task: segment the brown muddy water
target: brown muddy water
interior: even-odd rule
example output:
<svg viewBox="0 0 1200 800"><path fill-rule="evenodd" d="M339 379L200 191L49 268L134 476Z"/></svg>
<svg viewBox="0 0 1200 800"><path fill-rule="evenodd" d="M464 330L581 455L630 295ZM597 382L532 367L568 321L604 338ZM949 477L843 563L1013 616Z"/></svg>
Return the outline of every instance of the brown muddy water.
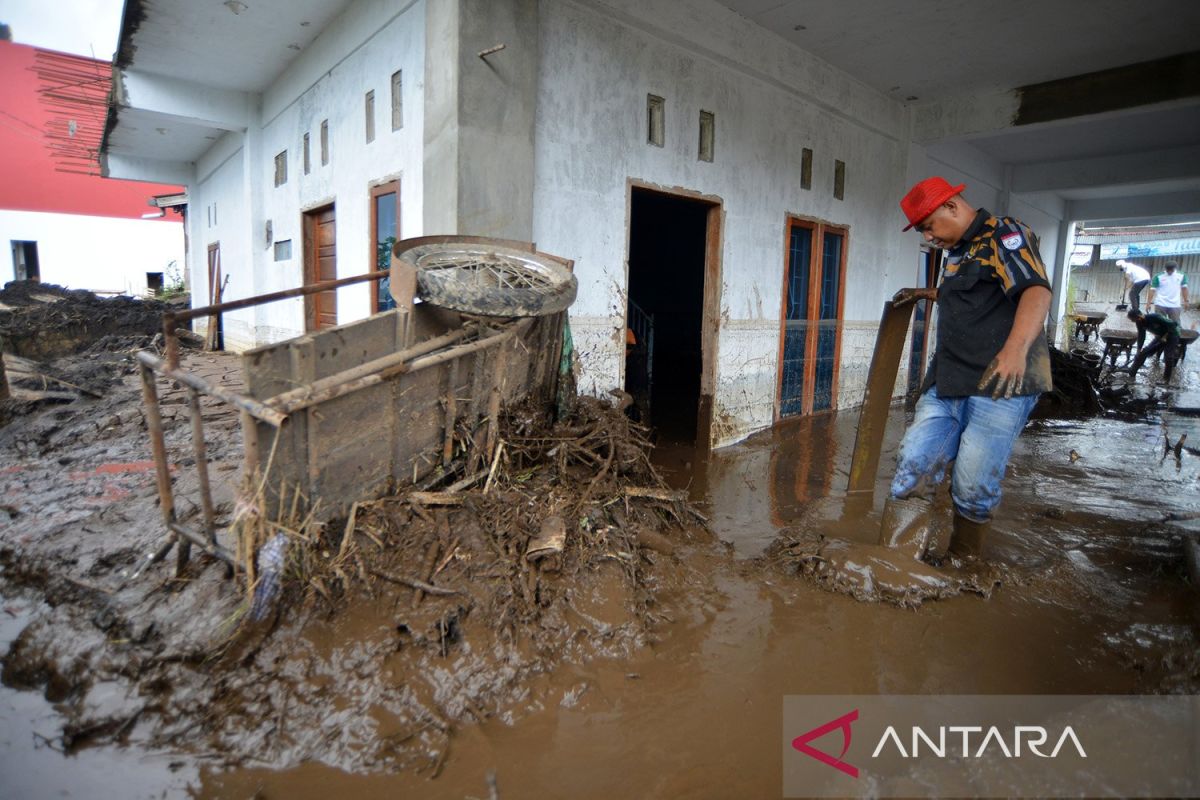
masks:
<svg viewBox="0 0 1200 800"><path fill-rule="evenodd" d="M782 537L813 529L871 543L905 416L898 408L891 415L873 504L848 508L844 496L856 418L853 412L793 421L708 456L665 448L657 455L674 486L685 487L729 547L681 546L675 556L687 571L663 600L664 621L628 656L563 662L552 672L527 676L528 690L481 722L456 726L436 767L350 774L306 755L307 763L276 771L278 752L247 752L245 766L224 769L199 740L194 748L154 750L133 727L126 747L84 747L66 758L52 748L56 709L40 692L0 689L0 795L16 797L400 797L776 797L780 795L782 697L791 694L984 694L1200 692L1200 660L1197 656L1198 594L1185 577L1180 538L1200 531L1195 521L1164 521L1200 512L1200 457L1190 449L1163 457L1164 421L1173 442L1183 432L1200 445L1200 420L1166 411L1147 422L1102 419L1034 421L1017 444L990 547L1000 583L986 600L971 592L909 610L828 593L763 555ZM295 652L343 650L331 663L352 664L353 653L387 643L379 605L364 601L324 628L310 626ZM26 621L44 610L38 598L17 591L4 599L0 622L0 647L7 649ZM385 723L333 714L321 732L333 754L338 731ZM321 691L358 691L364 682L323 674ZM287 725L286 705L273 724Z"/></svg>

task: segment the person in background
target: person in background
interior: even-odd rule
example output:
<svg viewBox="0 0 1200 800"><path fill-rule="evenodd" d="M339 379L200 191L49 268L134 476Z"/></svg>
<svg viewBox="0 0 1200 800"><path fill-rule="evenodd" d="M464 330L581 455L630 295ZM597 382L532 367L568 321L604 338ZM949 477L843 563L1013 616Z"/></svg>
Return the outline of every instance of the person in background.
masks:
<svg viewBox="0 0 1200 800"><path fill-rule="evenodd" d="M1125 294L1128 302L1132 307L1132 311L1140 312L1140 295L1144 288L1150 283L1151 277L1149 271L1141 265L1122 259L1115 263L1124 274L1125 280Z"/></svg>
<svg viewBox="0 0 1200 800"><path fill-rule="evenodd" d="M1158 313L1142 314L1138 311L1130 310L1127 316L1137 327L1139 334L1139 346L1147 332L1155 336L1154 340L1140 350L1131 365L1116 371L1128 371L1132 379L1136 377L1136 373L1148 358L1162 351L1164 359L1163 379L1166 383L1170 381L1180 353L1180 325L1177 321Z"/></svg>
<svg viewBox="0 0 1200 800"><path fill-rule="evenodd" d="M1177 262L1169 261L1164 264L1164 271L1152 279L1148 302L1152 304L1155 311L1179 323L1181 310L1189 301L1187 276L1179 271Z"/></svg>

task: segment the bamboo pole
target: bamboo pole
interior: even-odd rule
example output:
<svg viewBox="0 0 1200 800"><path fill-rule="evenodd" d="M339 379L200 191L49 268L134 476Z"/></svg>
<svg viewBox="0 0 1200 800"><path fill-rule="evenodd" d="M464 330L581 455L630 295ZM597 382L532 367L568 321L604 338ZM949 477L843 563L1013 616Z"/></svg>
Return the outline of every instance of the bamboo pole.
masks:
<svg viewBox="0 0 1200 800"><path fill-rule="evenodd" d="M396 353L390 354L312 382L267 399L265 405L286 414L380 382L382 376L394 374L397 368L406 372L405 363L463 339L474 331L474 327L463 327Z"/></svg>
<svg viewBox="0 0 1200 800"><path fill-rule="evenodd" d="M143 399L146 410L147 427L151 442L152 453L155 461L157 485L160 499L160 506L165 524L169 529L175 518L172 487L156 384L156 377L152 369L143 364L141 372Z"/></svg>
<svg viewBox="0 0 1200 800"><path fill-rule="evenodd" d="M420 357L408 362L398 362L397 357L403 354L393 354L353 369L324 378L298 390L292 390L265 401L280 413L285 415L326 402L380 383L399 373L411 373L457 359L478 351L497 345L514 336L522 329L522 323L484 339L451 348L443 352ZM345 380L344 376L350 373L359 373L374 365L377 370L380 361L386 361L391 364L380 371ZM289 395L293 398L280 403L285 395ZM313 393L313 387L324 387ZM424 345L417 345L409 350L414 350Z"/></svg>
<svg viewBox="0 0 1200 800"><path fill-rule="evenodd" d="M450 364L448 371L448 386L446 398L444 432L444 440L442 457L443 465L448 467L453 460L454 434L457 417L457 388L460 360L455 358Z"/></svg>
<svg viewBox="0 0 1200 800"><path fill-rule="evenodd" d="M179 363L178 344L173 332L178 323L209 315L218 315L226 312L299 296L303 296L358 283L381 280L391 274L385 270L339 279L323 281L287 290L204 306L181 311L166 312L163 316L163 325L167 362L171 368L177 368Z"/></svg>
<svg viewBox="0 0 1200 800"><path fill-rule="evenodd" d="M496 449L498 438L498 420L501 403L503 381L507 364L507 347L505 342L497 350L493 367L492 383L489 400L488 411L488 428L485 453L487 459L491 459Z"/></svg>
<svg viewBox="0 0 1200 800"><path fill-rule="evenodd" d="M137 359L143 366L204 394L217 398L277 428L286 420L287 415L267 406L252 398L221 388L183 370L170 368L165 361L147 352L137 352Z"/></svg>
<svg viewBox="0 0 1200 800"><path fill-rule="evenodd" d="M204 436L200 397L197 391L192 388L189 392L189 404L192 423L192 435L194 447L194 453L198 474L200 494L205 526L205 533L211 542L215 544L215 516L208 470L207 448Z"/></svg>
<svg viewBox="0 0 1200 800"><path fill-rule="evenodd" d="M171 531L191 544L194 544L210 556L217 558L235 567L237 566L237 559L231 551L209 540L205 535L177 522L171 522L168 527Z"/></svg>

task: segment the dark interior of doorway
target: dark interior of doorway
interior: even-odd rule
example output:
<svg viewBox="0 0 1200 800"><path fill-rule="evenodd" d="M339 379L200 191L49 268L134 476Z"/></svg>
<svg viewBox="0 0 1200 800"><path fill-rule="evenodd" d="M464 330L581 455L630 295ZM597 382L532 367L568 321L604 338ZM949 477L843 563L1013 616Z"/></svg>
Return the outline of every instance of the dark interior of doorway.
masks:
<svg viewBox="0 0 1200 800"><path fill-rule="evenodd" d="M11 242L14 270L14 280L40 281L40 268L37 241L22 241L14 240Z"/></svg>
<svg viewBox="0 0 1200 800"><path fill-rule="evenodd" d="M626 347L626 389L635 399L635 407L656 433L660 442L695 442L697 434L702 368L702 324L708 204L682 197L636 188L632 189L629 261L629 325L637 342Z"/></svg>

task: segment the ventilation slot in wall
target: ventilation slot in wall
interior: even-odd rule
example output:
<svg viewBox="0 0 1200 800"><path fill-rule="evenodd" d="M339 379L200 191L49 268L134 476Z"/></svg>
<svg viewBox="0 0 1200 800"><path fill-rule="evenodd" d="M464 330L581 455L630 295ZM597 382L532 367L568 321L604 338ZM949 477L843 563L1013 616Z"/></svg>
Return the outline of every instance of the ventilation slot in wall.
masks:
<svg viewBox="0 0 1200 800"><path fill-rule="evenodd" d="M698 161L712 162L714 158L715 119L713 113L701 110L699 117L699 132Z"/></svg>
<svg viewBox="0 0 1200 800"><path fill-rule="evenodd" d="M833 190L835 198L839 200L844 200L845 184L845 162L835 159L834 184Z"/></svg>
<svg viewBox="0 0 1200 800"><path fill-rule="evenodd" d="M654 146L663 147L665 142L665 100L661 97L651 94L647 98L648 143Z"/></svg>
<svg viewBox="0 0 1200 800"><path fill-rule="evenodd" d="M800 178L800 184L802 189L807 190L811 190L812 182L812 174L813 152L811 148L802 148L802 156Z"/></svg>
<svg viewBox="0 0 1200 800"><path fill-rule="evenodd" d="M365 117L365 138L367 143L373 142L375 138L375 125L374 90L366 91L364 107Z"/></svg>
<svg viewBox="0 0 1200 800"><path fill-rule="evenodd" d="M391 93L392 131L400 130L403 126L402 76L402 71L397 71L391 75Z"/></svg>
<svg viewBox="0 0 1200 800"><path fill-rule="evenodd" d="M274 186L279 187L287 182L287 151L285 150L275 156L274 161Z"/></svg>

